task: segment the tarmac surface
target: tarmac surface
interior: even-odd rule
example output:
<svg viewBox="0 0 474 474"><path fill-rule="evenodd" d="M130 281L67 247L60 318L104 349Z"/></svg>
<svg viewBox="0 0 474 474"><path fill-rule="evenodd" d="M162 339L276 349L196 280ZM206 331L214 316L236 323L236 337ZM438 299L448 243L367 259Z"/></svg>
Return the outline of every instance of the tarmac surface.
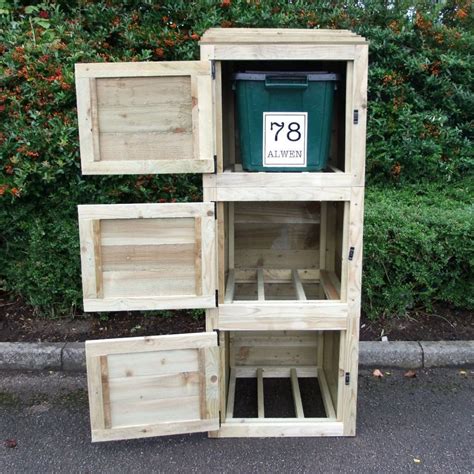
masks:
<svg viewBox="0 0 474 474"><path fill-rule="evenodd" d="M381 380L373 377L371 371L362 371L359 378L358 431L356 438L278 438L256 439L208 439L204 433L138 440L90 444L85 374L53 372L0 372L0 473L116 473L183 472L254 472L393 473L397 472L466 473L474 471L473 437L474 371L452 368L445 369L418 370L415 378L404 377L404 370L381 370L385 375Z"/></svg>

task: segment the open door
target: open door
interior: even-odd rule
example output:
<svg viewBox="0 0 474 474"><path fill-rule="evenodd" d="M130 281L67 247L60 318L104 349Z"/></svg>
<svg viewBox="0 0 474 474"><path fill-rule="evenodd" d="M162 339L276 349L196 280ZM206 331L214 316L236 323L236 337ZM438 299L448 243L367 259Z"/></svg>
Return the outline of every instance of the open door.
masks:
<svg viewBox="0 0 474 474"><path fill-rule="evenodd" d="M78 205L84 306L85 311L114 311L210 308L216 307L216 232L215 203L163 203L150 204Z"/></svg>
<svg viewBox="0 0 474 474"><path fill-rule="evenodd" d="M219 362L216 332L86 341L86 355L92 441L106 441L208 431L219 429Z"/></svg>
<svg viewBox="0 0 474 474"><path fill-rule="evenodd" d="M76 64L75 71L82 174L148 174L171 173L208 173L214 171L213 149L212 84L209 61L175 61L169 62Z"/></svg>

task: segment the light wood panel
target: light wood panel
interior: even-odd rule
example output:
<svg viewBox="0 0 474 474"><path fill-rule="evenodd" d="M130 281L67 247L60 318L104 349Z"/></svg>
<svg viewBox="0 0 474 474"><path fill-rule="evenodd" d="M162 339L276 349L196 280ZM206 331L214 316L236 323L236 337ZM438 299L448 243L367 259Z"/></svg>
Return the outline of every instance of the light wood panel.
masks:
<svg viewBox="0 0 474 474"><path fill-rule="evenodd" d="M348 313L347 304L342 303L320 302L313 304L304 304L299 301L291 302L235 302L231 304L224 304L219 306L219 313L218 328L222 330L258 330L262 331L275 330L343 330L347 328L347 317Z"/></svg>
<svg viewBox="0 0 474 474"><path fill-rule="evenodd" d="M316 43L321 42L326 44L337 43L350 43L355 44L366 43L364 38L348 30L326 29L299 29L251 28L211 28L206 31L202 37L200 43L201 45L216 44L255 43L282 43L289 44Z"/></svg>
<svg viewBox="0 0 474 474"><path fill-rule="evenodd" d="M132 310L215 307L216 273L216 261L214 203L166 203L152 204L79 206L79 217L84 295L84 306L86 311Z"/></svg>
<svg viewBox="0 0 474 474"><path fill-rule="evenodd" d="M287 366L316 366L316 334L309 332L301 332L285 331L266 333L262 333L250 331L230 332L229 345L229 363L231 367L259 367L264 368L263 375L265 378L271 373L267 370L269 367L280 368ZM256 373L255 374L250 376L255 377Z"/></svg>
<svg viewBox="0 0 474 474"><path fill-rule="evenodd" d="M209 48L201 49L201 59L225 61L232 60L298 60L324 60L329 61L354 60L357 54L356 45L340 42L331 45L308 43L292 44L290 48L283 48L281 44L276 43L270 44L261 44L257 45L253 44L238 43L230 44L216 44Z"/></svg>
<svg viewBox="0 0 474 474"><path fill-rule="evenodd" d="M152 338L136 338L86 342L86 357L88 372L89 396L91 419L92 441L100 441L204 431L218 428L219 361L218 357L217 336L214 332L173 336L156 336Z"/></svg>
<svg viewBox="0 0 474 474"><path fill-rule="evenodd" d="M213 152L212 85L209 63L190 60L186 62L76 64L76 84L82 169L84 174L140 174L163 173L195 173L210 172L214 171Z"/></svg>

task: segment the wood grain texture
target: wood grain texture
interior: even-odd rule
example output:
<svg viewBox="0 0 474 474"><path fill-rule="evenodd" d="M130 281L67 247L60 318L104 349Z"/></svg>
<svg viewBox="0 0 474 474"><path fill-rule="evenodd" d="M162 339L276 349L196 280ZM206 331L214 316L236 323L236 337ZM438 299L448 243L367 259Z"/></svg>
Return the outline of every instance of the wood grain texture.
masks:
<svg viewBox="0 0 474 474"><path fill-rule="evenodd" d="M217 436L220 438L247 437L313 437L326 437L343 436L343 423L335 421L301 422L300 420L292 422L270 422L267 420L263 420L259 423L243 423L238 418L235 423L231 421L227 421L221 425L220 429Z"/></svg>
<svg viewBox="0 0 474 474"><path fill-rule="evenodd" d="M265 416L264 403L264 394L263 373L263 369L258 367L257 372L257 396L258 414L258 418L264 418Z"/></svg>
<svg viewBox="0 0 474 474"><path fill-rule="evenodd" d="M298 379L297 373L295 368L290 368L290 374L292 390L295 412L297 418L304 418L304 413L299 384Z"/></svg>
<svg viewBox="0 0 474 474"><path fill-rule="evenodd" d="M341 43L332 45L325 43L316 44L306 43L292 44L290 48L282 48L281 44L276 43L270 44L235 44L215 44L212 53L212 57L207 57L202 59L207 59L223 61L230 60L303 60L325 60L330 61L353 60L357 54L356 46L353 44L345 44Z"/></svg>
<svg viewBox="0 0 474 474"><path fill-rule="evenodd" d="M132 174L213 172L213 153L212 84L209 65L204 62L190 61L167 63L104 63L76 65L76 73L80 138L85 142L81 149L83 174Z"/></svg>
<svg viewBox="0 0 474 474"><path fill-rule="evenodd" d="M204 308L215 307L216 271L215 209L213 203L166 203L162 204L147 204L79 206L79 217L81 233L81 257L83 269L84 303L86 311L100 311L145 309Z"/></svg>
<svg viewBox="0 0 474 474"><path fill-rule="evenodd" d="M202 47L201 52L203 52L203 48L209 48L209 45L224 44L249 43L258 44L264 43L285 44L323 43L328 44L334 43L361 44L366 44L366 40L362 37L348 30L318 29L283 29L261 28L234 28L230 29L220 28L211 28L205 32L200 41Z"/></svg>
<svg viewBox="0 0 474 474"><path fill-rule="evenodd" d="M86 357L88 361L88 380L90 392L91 424L93 440L128 439L145 436L166 435L215 429L219 426L218 409L218 359L217 336L214 332L182 335L94 341L86 341Z"/></svg>
<svg viewBox="0 0 474 474"><path fill-rule="evenodd" d="M244 302L246 303L235 302L231 304L224 304L219 306L219 316L218 327L222 330L258 330L262 331L277 330L344 330L347 326L347 305L343 303L332 303L320 302L313 304L303 304L299 302L285 303L268 302L256 303Z"/></svg>

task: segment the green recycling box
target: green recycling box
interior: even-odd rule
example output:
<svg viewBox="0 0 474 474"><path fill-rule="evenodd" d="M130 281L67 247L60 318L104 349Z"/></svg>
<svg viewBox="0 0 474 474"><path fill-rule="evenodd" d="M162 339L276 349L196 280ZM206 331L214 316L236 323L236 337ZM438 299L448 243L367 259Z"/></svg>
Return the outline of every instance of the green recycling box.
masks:
<svg viewBox="0 0 474 474"><path fill-rule="evenodd" d="M235 73L233 77L236 94L237 115L240 137L240 148L243 170L250 171L319 171L326 167L330 147L333 101L337 82L340 78L337 74L322 72L248 72Z"/></svg>

